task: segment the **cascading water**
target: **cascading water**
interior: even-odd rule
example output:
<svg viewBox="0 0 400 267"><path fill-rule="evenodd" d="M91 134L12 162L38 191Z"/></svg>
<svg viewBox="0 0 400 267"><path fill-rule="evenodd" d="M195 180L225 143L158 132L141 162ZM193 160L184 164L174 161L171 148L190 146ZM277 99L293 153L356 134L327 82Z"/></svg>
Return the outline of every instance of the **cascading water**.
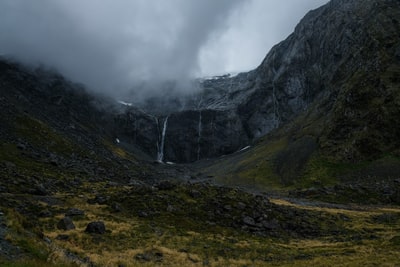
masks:
<svg viewBox="0 0 400 267"><path fill-rule="evenodd" d="M272 69L273 74L272 81L272 86L273 90L272 95L273 104L274 112L274 128L278 128L280 123L279 104L278 100L276 96L276 87L275 85L277 73L274 66L276 65L274 63ZM275 60L275 57L274 58Z"/></svg>
<svg viewBox="0 0 400 267"><path fill-rule="evenodd" d="M162 133L161 138L161 142L159 146L158 144L158 150L157 161L159 162L163 162L164 156L164 152L165 140L166 132L168 124L168 120L169 116L168 115L164 121Z"/></svg>
<svg viewBox="0 0 400 267"><path fill-rule="evenodd" d="M202 127L202 114L201 110L199 110L199 114L198 131L198 137L197 144L198 142L197 155L197 160L201 159L200 158L201 147L200 146L201 137Z"/></svg>
<svg viewBox="0 0 400 267"><path fill-rule="evenodd" d="M160 149L160 141L161 139L159 125L159 121L157 117L154 117L157 128L157 139L156 143L157 149L157 159L158 161L158 157Z"/></svg>

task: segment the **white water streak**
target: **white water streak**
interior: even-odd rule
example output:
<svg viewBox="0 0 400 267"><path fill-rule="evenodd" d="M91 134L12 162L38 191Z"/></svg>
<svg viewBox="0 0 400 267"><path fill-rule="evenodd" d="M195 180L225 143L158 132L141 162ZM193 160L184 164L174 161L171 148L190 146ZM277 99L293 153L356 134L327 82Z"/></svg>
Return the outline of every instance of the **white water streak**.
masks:
<svg viewBox="0 0 400 267"><path fill-rule="evenodd" d="M157 147L159 147L159 153L158 151L157 161L162 162L163 162L164 156L165 139L167 127L168 125L168 120L169 116L168 115L164 121L162 133L161 140L161 144Z"/></svg>
<svg viewBox="0 0 400 267"><path fill-rule="evenodd" d="M200 160L200 154L201 150L200 143L201 139L202 125L202 114L201 110L199 110L199 114L198 131L198 137L197 144L198 142L197 155L197 160Z"/></svg>

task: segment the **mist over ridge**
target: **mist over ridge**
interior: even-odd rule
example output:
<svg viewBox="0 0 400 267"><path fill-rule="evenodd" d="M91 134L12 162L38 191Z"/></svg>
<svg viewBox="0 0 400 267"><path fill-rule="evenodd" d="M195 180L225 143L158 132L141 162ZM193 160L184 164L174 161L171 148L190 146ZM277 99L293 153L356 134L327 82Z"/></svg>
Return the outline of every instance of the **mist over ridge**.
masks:
<svg viewBox="0 0 400 267"><path fill-rule="evenodd" d="M221 74L234 70L248 70L258 65L270 46L283 38L276 33L289 34L297 21L308 10L326 2L322 0L289 1L285 4L279 4L272 1L249 0L193 1L176 0L130 1L121 0L112 2L91 0L85 1L71 0L29 2L21 0L5 0L0 3L0 55L13 58L26 64L36 65L41 64L46 67L53 68L69 79L87 85L91 90L117 97L125 96L127 91L133 89L136 96L155 95L161 90L166 90L163 82L176 83L174 91L185 92L195 89L190 79L203 75ZM239 66L241 60L245 65Z"/></svg>

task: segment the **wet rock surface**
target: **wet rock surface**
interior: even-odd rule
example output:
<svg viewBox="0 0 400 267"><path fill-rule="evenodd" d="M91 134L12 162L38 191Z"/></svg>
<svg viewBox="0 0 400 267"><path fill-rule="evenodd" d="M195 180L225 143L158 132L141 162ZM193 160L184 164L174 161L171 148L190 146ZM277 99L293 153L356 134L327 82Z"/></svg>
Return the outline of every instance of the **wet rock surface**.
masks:
<svg viewBox="0 0 400 267"><path fill-rule="evenodd" d="M170 118L166 134L165 157L167 161L180 162L192 162L199 159L212 158L236 151L258 138L287 123L305 112L310 112L319 117L323 116L327 126L321 134L323 138L320 142L328 152L346 160L373 156L382 152L384 142L392 148L398 147L399 127L390 127L398 114L395 108L396 105L389 96L399 95L390 88L395 81L398 50L394 44L399 41L397 37L385 38L376 33L384 31L390 36L397 36L400 27L394 18L399 16L399 3L391 0L379 1L348 1L344 4L339 0L334 0L328 4L310 12L304 17L287 39L272 48L259 67L252 71L232 77L228 75L198 81L199 93L191 97L184 97L178 100L181 104L167 110L162 110L167 99L154 97L145 113L141 113L132 108L120 116L124 128L119 131L126 134L127 141L142 147L150 155L155 159L162 129L162 122L169 113ZM389 107L385 112L390 116L385 119L379 117L383 110L371 99L378 99ZM350 146L346 140L350 137L354 140L350 149L340 151L335 145ZM385 128L385 134L363 132L365 126L382 132L381 126ZM379 51L385 51L389 57L380 56ZM365 86L365 81L374 86ZM148 113L154 114L154 118L149 117ZM359 133L350 136L352 131ZM141 107L146 110L146 104Z"/></svg>

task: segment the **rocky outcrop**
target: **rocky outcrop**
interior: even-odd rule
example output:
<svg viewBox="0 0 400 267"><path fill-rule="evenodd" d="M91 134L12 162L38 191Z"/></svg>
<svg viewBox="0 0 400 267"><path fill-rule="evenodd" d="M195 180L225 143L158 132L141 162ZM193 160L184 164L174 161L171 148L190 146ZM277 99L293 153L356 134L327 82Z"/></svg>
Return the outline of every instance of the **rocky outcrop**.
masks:
<svg viewBox="0 0 400 267"><path fill-rule="evenodd" d="M195 161L204 158L210 158L218 155L229 154L234 152L241 147L245 145L250 141L243 130L243 126L241 121L235 113L229 110L224 111L204 109L206 110L189 111L171 114L166 134L165 147L165 158L171 161L183 162L190 161Z"/></svg>

